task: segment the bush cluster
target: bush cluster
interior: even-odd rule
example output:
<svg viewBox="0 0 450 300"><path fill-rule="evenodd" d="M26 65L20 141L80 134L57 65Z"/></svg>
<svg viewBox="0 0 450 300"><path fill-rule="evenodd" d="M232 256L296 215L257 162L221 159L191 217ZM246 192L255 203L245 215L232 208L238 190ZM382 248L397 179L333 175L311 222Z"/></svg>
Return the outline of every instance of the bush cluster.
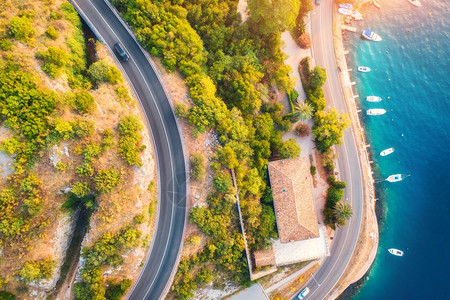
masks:
<svg viewBox="0 0 450 300"><path fill-rule="evenodd" d="M54 267L54 261L50 258L39 261L27 261L19 272L19 276L26 282L37 280L48 279L52 276Z"/></svg>
<svg viewBox="0 0 450 300"><path fill-rule="evenodd" d="M130 115L122 118L119 122L120 139L119 142L119 152L122 158L130 164L128 165L135 165L141 168L142 162L140 156L140 152L145 149L145 145L141 145L141 139L140 131L144 128L141 122L134 115Z"/></svg>

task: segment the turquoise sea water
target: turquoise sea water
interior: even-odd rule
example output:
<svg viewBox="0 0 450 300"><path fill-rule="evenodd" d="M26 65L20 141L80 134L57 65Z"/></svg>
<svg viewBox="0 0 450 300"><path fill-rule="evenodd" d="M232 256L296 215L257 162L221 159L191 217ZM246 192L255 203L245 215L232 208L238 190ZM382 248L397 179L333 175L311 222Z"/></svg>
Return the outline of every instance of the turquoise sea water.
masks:
<svg viewBox="0 0 450 300"><path fill-rule="evenodd" d="M365 20L354 24L360 29L369 28L381 35L384 41L376 43L360 39L359 34L347 33L343 42L350 52L348 56L350 68L356 69L359 64L373 68L371 73L352 72L352 80L356 82L355 93L360 95L359 102L363 111L361 115L371 147L375 178L382 179L397 173L412 175L398 183L381 182L376 185L380 211L380 243L376 259L361 289L352 299L450 299L450 228L450 54L450 2L446 0L421 0L423 6L417 9L405 0L383 0L381 10L371 7L365 14ZM369 108L385 108L388 112L382 116L365 116L365 110ZM396 257L387 252L387 248L397 248L405 251L404 257ZM385 99L379 103L369 103L364 100L367 95L376 95ZM390 147L395 147L395 153L381 158L378 152Z"/></svg>

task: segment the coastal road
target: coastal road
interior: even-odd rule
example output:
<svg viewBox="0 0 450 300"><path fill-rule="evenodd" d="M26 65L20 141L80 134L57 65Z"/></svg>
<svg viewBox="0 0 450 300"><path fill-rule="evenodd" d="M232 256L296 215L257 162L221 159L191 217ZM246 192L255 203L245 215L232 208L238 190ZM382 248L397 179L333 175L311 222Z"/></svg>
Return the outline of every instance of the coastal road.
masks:
<svg viewBox="0 0 450 300"><path fill-rule="evenodd" d="M142 300L147 299L161 299L169 287L180 252L186 216L186 174L182 143L176 119L174 115L167 96L154 68L142 49L126 26L108 3L103 0L72 0L70 1L97 36L113 55L134 91L138 99L152 137L156 154L158 170L158 219L151 249L139 278L128 295L130 299ZM117 42L121 43L130 56L129 61L124 62L119 59L116 52L112 50Z"/></svg>
<svg viewBox="0 0 450 300"><path fill-rule="evenodd" d="M340 179L347 182L344 198L353 206L353 216L344 227L337 230L330 252L330 256L325 259L323 263L306 285L311 290L305 299L325 299L329 293L335 286L348 266L356 245L361 226L363 206L363 186L361 165L354 135L351 129L347 129L345 133L342 146L338 146L336 150L338 155L338 168L340 172ZM339 79L339 71L336 64L332 32L332 16L333 0L325 0L311 12L311 29L313 57L316 65L327 69L327 81L323 87L326 100L329 106L334 107L341 113L348 112Z"/></svg>

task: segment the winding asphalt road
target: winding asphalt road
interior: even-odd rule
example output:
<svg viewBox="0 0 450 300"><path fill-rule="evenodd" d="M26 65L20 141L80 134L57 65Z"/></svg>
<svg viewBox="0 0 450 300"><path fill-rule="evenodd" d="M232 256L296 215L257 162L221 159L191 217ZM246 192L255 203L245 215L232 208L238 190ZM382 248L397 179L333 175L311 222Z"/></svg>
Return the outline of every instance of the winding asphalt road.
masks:
<svg viewBox="0 0 450 300"><path fill-rule="evenodd" d="M355 249L361 225L363 205L363 185L360 158L357 151L355 138L351 129L347 129L344 136L343 145L337 147L338 161L338 168L340 172L340 179L348 182L344 197L353 207L353 216L344 227L337 230L330 252L330 256L325 259L323 263L306 285L311 290L305 299L325 299L338 282L348 265ZM333 0L323 0L320 6L316 6L311 15L312 47L315 65L326 68L327 80L323 88L328 105L334 107L341 113L348 112L339 79L335 57L332 33L332 25L333 19L332 14Z"/></svg>
<svg viewBox="0 0 450 300"><path fill-rule="evenodd" d="M139 100L140 105L146 118L147 127L152 135L157 159L159 196L157 226L151 249L139 278L129 294L129 299L141 300L146 299L161 299L165 294L171 282L179 255L184 230L186 215L186 185L187 187L185 164L181 139L176 120L164 89L149 59L119 16L115 13L110 4L103 0L71 0L71 2L96 35L114 56L123 73L127 78ZM120 42L129 54L130 58L128 62L124 62L119 59L116 52L112 50L116 42Z"/></svg>

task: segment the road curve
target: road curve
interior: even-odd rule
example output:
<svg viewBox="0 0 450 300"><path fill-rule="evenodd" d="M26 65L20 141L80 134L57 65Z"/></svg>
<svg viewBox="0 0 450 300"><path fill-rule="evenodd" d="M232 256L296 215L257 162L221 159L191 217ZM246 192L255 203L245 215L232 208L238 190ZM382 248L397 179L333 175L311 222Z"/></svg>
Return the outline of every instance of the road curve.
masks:
<svg viewBox="0 0 450 300"><path fill-rule="evenodd" d="M335 286L343 274L349 263L355 249L361 225L363 206L363 185L360 159L354 135L351 129L347 129L345 133L342 146L337 147L338 160L337 164L340 174L340 179L347 182L344 198L351 203L353 210L353 216L344 227L337 230L330 252L330 256L326 258L320 267L306 285L311 290L305 299L325 299L330 292ZM327 80L323 88L328 105L334 107L341 113L348 112L343 94L335 58L332 31L332 16L333 0L325 0L320 6L316 6L311 15L311 28L313 57L316 65L326 68Z"/></svg>
<svg viewBox="0 0 450 300"><path fill-rule="evenodd" d="M158 217L157 226L153 239L152 247L139 277L129 294L129 299L161 299L165 294L171 282L180 252L186 217L186 193L187 181L183 147L176 119L164 89L149 59L132 34L118 15L105 0L69 0L98 37L114 56L123 73L134 90L146 119L147 125L152 136L157 159L159 196L158 201ZM129 54L130 58L128 62L121 61L113 49L116 42L120 42Z"/></svg>

